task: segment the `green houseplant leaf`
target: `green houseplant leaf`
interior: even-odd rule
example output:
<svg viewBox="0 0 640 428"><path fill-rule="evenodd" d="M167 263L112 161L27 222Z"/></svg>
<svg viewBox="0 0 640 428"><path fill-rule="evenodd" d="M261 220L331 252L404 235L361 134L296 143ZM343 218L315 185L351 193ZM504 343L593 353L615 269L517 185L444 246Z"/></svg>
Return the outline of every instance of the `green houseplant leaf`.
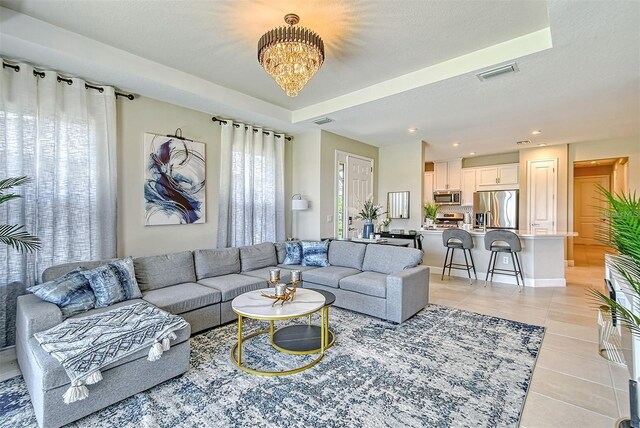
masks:
<svg viewBox="0 0 640 428"><path fill-rule="evenodd" d="M16 225L0 224L0 242L5 244L21 252L33 252L39 249L41 245L40 239L28 233L23 225ZM11 177L6 179L0 180L0 204L2 204L21 197L20 195L12 193L4 193L8 190L12 188L28 182L29 178L25 176L19 177Z"/></svg>

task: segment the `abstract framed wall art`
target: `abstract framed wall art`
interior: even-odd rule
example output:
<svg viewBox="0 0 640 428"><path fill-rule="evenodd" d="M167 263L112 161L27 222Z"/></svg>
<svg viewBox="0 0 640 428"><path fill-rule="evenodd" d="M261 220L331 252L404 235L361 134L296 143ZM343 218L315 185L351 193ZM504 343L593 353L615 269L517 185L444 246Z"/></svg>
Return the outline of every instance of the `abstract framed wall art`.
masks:
<svg viewBox="0 0 640 428"><path fill-rule="evenodd" d="M144 156L145 178L144 190L145 204L145 225L168 225L205 223L205 144L199 142L167 136L145 133L144 138Z"/></svg>

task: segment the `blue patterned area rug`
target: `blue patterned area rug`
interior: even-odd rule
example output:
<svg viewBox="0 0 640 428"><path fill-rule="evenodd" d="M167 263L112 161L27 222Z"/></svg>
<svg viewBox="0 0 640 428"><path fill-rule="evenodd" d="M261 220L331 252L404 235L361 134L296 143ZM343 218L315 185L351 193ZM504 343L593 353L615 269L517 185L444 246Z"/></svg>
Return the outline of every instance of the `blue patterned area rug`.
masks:
<svg viewBox="0 0 640 428"><path fill-rule="evenodd" d="M236 322L192 337L191 366L189 372L91 415L71 425L82 427L317 427L514 427L518 424L545 328L440 306L432 305L401 325L392 325L374 318L335 308L331 308L331 328L337 335L336 345L326 352L324 359L313 368L298 374L281 377L267 377L251 375L237 369L230 360L229 352L236 336ZM21 376L0 383L0 426L36 426L27 390ZM243 351L244 361L258 368L290 368L308 361L310 357L283 354L273 349L264 334L248 341ZM265 327L257 321L249 321L246 331Z"/></svg>

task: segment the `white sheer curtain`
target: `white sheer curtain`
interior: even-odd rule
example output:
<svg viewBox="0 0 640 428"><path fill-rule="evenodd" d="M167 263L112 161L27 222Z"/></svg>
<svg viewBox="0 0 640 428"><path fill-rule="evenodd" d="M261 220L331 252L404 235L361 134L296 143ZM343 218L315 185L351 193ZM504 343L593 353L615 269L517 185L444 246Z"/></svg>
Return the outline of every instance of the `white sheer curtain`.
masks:
<svg viewBox="0 0 640 428"><path fill-rule="evenodd" d="M45 71L45 77L35 77L31 66L20 63L20 71L5 67L0 73L0 178L27 175L32 181L15 189L23 198L0 205L0 224L24 224L28 232L39 237L42 242L41 250L33 254L20 253L6 246L0 246L0 297L3 310L10 315L15 314L15 296L24 292L23 288L39 281L42 271L52 265L71 261L99 259L114 257L116 252L116 142L115 93L112 87L102 87L102 91L86 89L84 80L72 79L72 84L57 81L56 72ZM0 334L0 346L11 344L12 327L9 320L4 322L6 334ZM24 286L17 286L13 281L19 281Z"/></svg>
<svg viewBox="0 0 640 428"><path fill-rule="evenodd" d="M219 218L218 227L218 247L231 247L257 244L263 242L274 242L283 241L285 237L284 202L284 135L243 124L227 120L226 124L221 124L222 144L221 148Z"/></svg>

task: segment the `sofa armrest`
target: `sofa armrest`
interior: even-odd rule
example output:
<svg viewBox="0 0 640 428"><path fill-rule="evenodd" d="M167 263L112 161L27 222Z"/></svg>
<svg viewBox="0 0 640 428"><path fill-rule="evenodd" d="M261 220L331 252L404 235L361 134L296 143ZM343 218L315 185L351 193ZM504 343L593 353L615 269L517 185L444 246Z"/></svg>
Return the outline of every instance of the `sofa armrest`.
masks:
<svg viewBox="0 0 640 428"><path fill-rule="evenodd" d="M63 321L63 317L60 309L57 305L45 301L33 294L26 294L28 295L19 296L17 300L16 329L16 341L20 340L26 341L38 332L44 331L57 325Z"/></svg>
<svg viewBox="0 0 640 428"><path fill-rule="evenodd" d="M422 265L391 274L387 278L386 316L388 321L401 323L421 310L428 304L429 290L429 278L430 270L428 266Z"/></svg>

